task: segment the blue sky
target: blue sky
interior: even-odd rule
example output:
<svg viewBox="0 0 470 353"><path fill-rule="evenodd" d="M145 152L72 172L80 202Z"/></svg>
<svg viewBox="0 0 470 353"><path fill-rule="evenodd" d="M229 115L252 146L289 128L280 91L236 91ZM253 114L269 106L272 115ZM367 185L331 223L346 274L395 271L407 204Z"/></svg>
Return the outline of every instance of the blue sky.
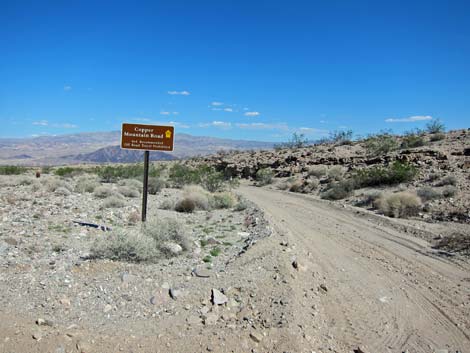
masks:
<svg viewBox="0 0 470 353"><path fill-rule="evenodd" d="M383 129L392 129L397 132L424 126L430 117L441 119L449 129L470 127L470 1L255 1L98 1L42 1L0 0L0 137L9 137L116 130L122 122L173 123L179 133L272 141L286 140L293 132L301 132L313 139L338 129L352 129L355 134L365 134Z"/></svg>

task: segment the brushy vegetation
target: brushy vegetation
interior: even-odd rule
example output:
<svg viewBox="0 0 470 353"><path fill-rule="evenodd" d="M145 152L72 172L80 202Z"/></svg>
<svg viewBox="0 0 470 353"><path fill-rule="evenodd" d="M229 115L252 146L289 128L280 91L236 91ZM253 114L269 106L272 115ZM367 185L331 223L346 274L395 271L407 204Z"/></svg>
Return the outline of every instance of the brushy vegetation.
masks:
<svg viewBox="0 0 470 353"><path fill-rule="evenodd" d="M103 199L113 195L114 194L115 194L112 188L108 186L100 186L96 188L95 189L93 193L96 198L100 198Z"/></svg>
<svg viewBox="0 0 470 353"><path fill-rule="evenodd" d="M237 199L235 195L230 192L221 192L213 195L210 201L212 208L217 209L229 209L235 206Z"/></svg>
<svg viewBox="0 0 470 353"><path fill-rule="evenodd" d="M83 175L78 178L75 187L75 191L81 193L93 193L96 188L100 185L96 177L94 176L87 175Z"/></svg>
<svg viewBox="0 0 470 353"><path fill-rule="evenodd" d="M317 165L309 167L307 173L308 177L313 177L320 178L326 175L327 173L327 169L325 166L321 165Z"/></svg>
<svg viewBox="0 0 470 353"><path fill-rule="evenodd" d="M353 138L353 131L351 130L336 130L329 133L329 141L333 142L333 143L342 145L351 143Z"/></svg>
<svg viewBox="0 0 470 353"><path fill-rule="evenodd" d="M432 142L441 141L439 140L444 140L446 135L443 133L435 133L430 136L430 141Z"/></svg>
<svg viewBox="0 0 470 353"><path fill-rule="evenodd" d="M183 198L190 200L194 203L196 209L205 210L210 209L210 203L209 199L211 195L199 185L186 185L183 190Z"/></svg>
<svg viewBox="0 0 470 353"><path fill-rule="evenodd" d="M62 180L58 178L52 177L48 178L46 178L42 180L42 182L45 186L46 190L50 192L55 192L57 189L62 187L70 190L71 192L72 187L71 183L67 183Z"/></svg>
<svg viewBox="0 0 470 353"><path fill-rule="evenodd" d="M121 179L138 179L142 180L144 172L144 167L142 162L138 164L116 165L98 166L90 170L92 172L96 174L100 177L103 182L115 182ZM165 167L163 166L156 166L153 164L149 164L149 177L155 177L160 176Z"/></svg>
<svg viewBox="0 0 470 353"><path fill-rule="evenodd" d="M119 194L123 195L123 196L132 198L136 198L140 196L140 194L138 190L129 186L122 186L118 188L118 190Z"/></svg>
<svg viewBox="0 0 470 353"><path fill-rule="evenodd" d="M102 204L102 208L120 208L125 206L126 204L124 197L120 194L114 194L110 196L106 198L105 198Z"/></svg>
<svg viewBox="0 0 470 353"><path fill-rule="evenodd" d="M451 185L448 185L444 187L442 191L442 196L446 198L453 197L457 194L457 189L455 186Z"/></svg>
<svg viewBox="0 0 470 353"><path fill-rule="evenodd" d="M93 245L91 249L91 257L96 258L107 258L115 261L138 262L156 262L160 259L175 256L174 246L180 247L182 251L186 251L190 249L190 242L185 230L182 225L175 220L169 219L163 219L158 221L148 222L142 230L132 229L121 229L114 231L107 237L100 237Z"/></svg>
<svg viewBox="0 0 470 353"><path fill-rule="evenodd" d="M409 148L415 148L424 146L426 144L425 141L424 137L418 134L411 132L412 133L408 133L402 138L401 147L402 148L404 149Z"/></svg>
<svg viewBox="0 0 470 353"><path fill-rule="evenodd" d="M451 185L455 186L457 183L457 179L455 176L451 175L450 175L443 178L438 182L437 181L436 186L442 186Z"/></svg>
<svg viewBox="0 0 470 353"><path fill-rule="evenodd" d="M148 193L154 195L161 191L165 186L166 188L166 183L164 179L160 177L149 177L148 182ZM140 189L142 189L142 185L140 185Z"/></svg>
<svg viewBox="0 0 470 353"><path fill-rule="evenodd" d="M389 132L382 132L375 135L369 135L364 141L364 148L366 149L366 153L370 156L378 156L386 154L397 149L398 149L398 143L396 137Z"/></svg>
<svg viewBox="0 0 470 353"><path fill-rule="evenodd" d="M374 203L377 209L384 214L388 216L399 218L404 218L416 215L419 211L421 206L421 200L416 194L405 191L391 194L384 194L379 197Z"/></svg>
<svg viewBox="0 0 470 353"><path fill-rule="evenodd" d="M431 187L426 186L417 190L417 194L421 199L424 203L425 202L441 198L442 194L436 190Z"/></svg>
<svg viewBox="0 0 470 353"><path fill-rule="evenodd" d="M189 185L193 184L202 186L207 190L211 192L219 191L230 186L229 181L225 178L223 173L217 171L212 167L205 165L201 165L197 167L191 167L178 163L172 166L169 172L169 180L173 187L182 188L185 185Z"/></svg>
<svg viewBox="0 0 470 353"><path fill-rule="evenodd" d="M320 195L322 199L333 200L338 200L343 199L351 195L355 187L354 181L350 179L346 179L348 180L343 180L338 182L330 183L328 189Z"/></svg>
<svg viewBox="0 0 470 353"><path fill-rule="evenodd" d="M29 169L25 167L15 166L0 166L0 175L17 175L21 174L26 173Z"/></svg>
<svg viewBox="0 0 470 353"><path fill-rule="evenodd" d="M404 162L397 161L387 166L376 166L369 168L356 171L353 177L355 188L388 185L394 185L405 182L410 182L416 177L418 170L413 166Z"/></svg>
<svg viewBox="0 0 470 353"><path fill-rule="evenodd" d="M174 207L174 210L178 212L187 213L192 213L196 208L196 204L193 199L192 199L185 197L176 202L176 203Z"/></svg>
<svg viewBox="0 0 470 353"><path fill-rule="evenodd" d="M274 172L270 169L272 168L261 168L263 169L259 169L256 174L256 180L258 183L258 185L262 186L267 185L272 183L274 176Z"/></svg>
<svg viewBox="0 0 470 353"><path fill-rule="evenodd" d="M79 175L84 173L85 172L83 168L77 167L71 167L68 166L64 167L60 167L54 170L54 174L61 177L67 177Z"/></svg>
<svg viewBox="0 0 470 353"><path fill-rule="evenodd" d="M329 179L337 181L342 180L345 172L345 169L341 166L334 166L329 169L328 170L327 174Z"/></svg>
<svg viewBox="0 0 470 353"><path fill-rule="evenodd" d="M274 145L275 150L286 149L291 149L302 148L308 146L309 143L307 137L306 139L305 135L300 133L294 132L292 136L289 140L289 141L279 144Z"/></svg>
<svg viewBox="0 0 470 353"><path fill-rule="evenodd" d="M426 131L431 134L445 133L445 126L439 119L435 119L431 121L426 125Z"/></svg>
<svg viewBox="0 0 470 353"><path fill-rule="evenodd" d="M298 179L297 179L290 184L289 189L290 192L301 192L303 188L303 184L302 180Z"/></svg>

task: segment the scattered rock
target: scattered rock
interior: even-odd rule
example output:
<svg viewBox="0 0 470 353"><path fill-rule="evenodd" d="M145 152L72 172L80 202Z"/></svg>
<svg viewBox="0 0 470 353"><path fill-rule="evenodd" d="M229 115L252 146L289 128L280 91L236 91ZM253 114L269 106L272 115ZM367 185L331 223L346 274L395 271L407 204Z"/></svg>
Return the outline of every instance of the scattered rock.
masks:
<svg viewBox="0 0 470 353"><path fill-rule="evenodd" d="M324 284L322 284L318 287L320 287L320 289L326 292L328 291L328 289L326 285Z"/></svg>
<svg viewBox="0 0 470 353"><path fill-rule="evenodd" d="M224 304L228 302L228 298L223 293L216 289L212 289L212 298L211 298L213 305L220 305Z"/></svg>
<svg viewBox="0 0 470 353"><path fill-rule="evenodd" d="M36 321L36 324L39 326L48 326L53 327L54 325L52 321L47 319L38 318Z"/></svg>
<svg viewBox="0 0 470 353"><path fill-rule="evenodd" d="M210 312L212 313L209 313L203 317L203 321L204 325L215 325L219 318L219 317L216 313Z"/></svg>
<svg viewBox="0 0 470 353"><path fill-rule="evenodd" d="M183 249L179 244L169 242L162 245L162 247L164 252L168 252L171 256L176 256L182 253Z"/></svg>
<svg viewBox="0 0 470 353"><path fill-rule="evenodd" d="M195 268L194 270L193 268L192 274L197 277L204 278L209 278L211 274L212 273L208 270L203 268Z"/></svg>
<svg viewBox="0 0 470 353"><path fill-rule="evenodd" d="M103 310L104 313L108 313L109 312L113 309L111 305L109 304L105 305L105 306Z"/></svg>
<svg viewBox="0 0 470 353"><path fill-rule="evenodd" d="M181 290L171 288L169 291L169 294L172 299L177 300L178 297L181 296L182 292Z"/></svg>
<svg viewBox="0 0 470 353"><path fill-rule="evenodd" d="M258 343L260 343L262 341L263 337L263 335L257 332L254 332L250 333L250 338L254 341Z"/></svg>

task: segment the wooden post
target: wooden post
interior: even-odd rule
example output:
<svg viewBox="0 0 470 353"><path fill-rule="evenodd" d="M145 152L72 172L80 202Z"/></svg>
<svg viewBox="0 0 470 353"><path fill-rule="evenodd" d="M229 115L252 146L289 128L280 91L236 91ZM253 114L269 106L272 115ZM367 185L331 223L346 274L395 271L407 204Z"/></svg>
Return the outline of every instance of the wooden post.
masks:
<svg viewBox="0 0 470 353"><path fill-rule="evenodd" d="M145 151L144 154L144 173L143 184L142 205L142 216L141 218L142 222L146 222L147 206L148 185L149 162L149 151Z"/></svg>

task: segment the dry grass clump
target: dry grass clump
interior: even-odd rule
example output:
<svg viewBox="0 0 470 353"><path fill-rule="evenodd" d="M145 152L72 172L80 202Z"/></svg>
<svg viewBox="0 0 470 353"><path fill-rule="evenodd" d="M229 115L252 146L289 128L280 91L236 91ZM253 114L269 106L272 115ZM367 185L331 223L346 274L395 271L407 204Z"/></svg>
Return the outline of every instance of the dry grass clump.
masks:
<svg viewBox="0 0 470 353"><path fill-rule="evenodd" d="M374 203L377 209L378 209L384 214L388 216L399 218L404 218L416 215L419 211L422 203L420 198L416 194L406 191L390 194L384 194L379 197Z"/></svg>
<svg viewBox="0 0 470 353"><path fill-rule="evenodd" d="M314 178L313 179L307 180L307 181L304 186L303 191L304 189L304 192L310 193L319 188L320 182L318 179Z"/></svg>
<svg viewBox="0 0 470 353"><path fill-rule="evenodd" d="M327 169L325 166L321 165L315 165L317 166L312 166L309 168L307 173L309 177L313 177L320 178L326 175L327 173Z"/></svg>
<svg viewBox="0 0 470 353"><path fill-rule="evenodd" d="M120 208L125 206L126 204L124 197L120 194L114 194L110 196L106 198L105 198L102 204L102 208Z"/></svg>
<svg viewBox="0 0 470 353"><path fill-rule="evenodd" d="M270 169L272 168L264 168L259 170L258 170L256 174L256 179L258 183L259 186L262 186L267 185L272 183L274 176L274 172Z"/></svg>
<svg viewBox="0 0 470 353"><path fill-rule="evenodd" d="M157 177L150 177L148 181L148 190L149 194L156 194L161 191L162 188L166 187L166 183L164 179Z"/></svg>
<svg viewBox="0 0 470 353"><path fill-rule="evenodd" d="M211 206L215 209L230 209L230 208L234 207L237 202L237 198L233 193L229 192L220 192L214 194L211 199Z"/></svg>
<svg viewBox="0 0 470 353"><path fill-rule="evenodd" d="M104 185L96 188L93 193L96 198L98 198L103 199L111 196L115 194L112 188L108 186L104 186Z"/></svg>
<svg viewBox="0 0 470 353"><path fill-rule="evenodd" d="M141 190L143 187L143 182L136 179L122 179L124 180L120 180L118 183L119 186L126 186L137 190Z"/></svg>
<svg viewBox="0 0 470 353"><path fill-rule="evenodd" d="M130 224L130 225L139 223L141 220L141 214L136 210L134 210L128 215L127 220L128 224Z"/></svg>
<svg viewBox="0 0 470 353"><path fill-rule="evenodd" d="M120 194L126 197L132 198L136 198L140 196L140 194L138 190L134 188L127 186L122 186L118 188L119 195Z"/></svg>
<svg viewBox="0 0 470 353"><path fill-rule="evenodd" d="M245 200L241 199L239 199L238 203L234 206L234 210L239 212L243 211L248 208L248 204Z"/></svg>
<svg viewBox="0 0 470 353"><path fill-rule="evenodd" d="M34 184L32 183L36 180L31 177L27 176L21 176L18 180L17 184L22 186Z"/></svg>
<svg viewBox="0 0 470 353"><path fill-rule="evenodd" d="M164 219L156 221L150 221L145 225L144 234L154 239L160 252L166 257L174 255L169 249L168 244L176 244L181 247L182 251L186 251L190 249L190 242L189 237L183 225L176 220L172 219Z"/></svg>
<svg viewBox="0 0 470 353"><path fill-rule="evenodd" d="M77 180L75 187L75 191L81 193L93 193L96 188L100 185L96 177L88 175L81 175Z"/></svg>
<svg viewBox="0 0 470 353"><path fill-rule="evenodd" d="M173 210L175 207L175 201L172 199L164 199L159 208L165 210Z"/></svg>
<svg viewBox="0 0 470 353"><path fill-rule="evenodd" d="M345 172L345 170L343 167L339 166L334 166L330 168L327 173L329 179L338 181L342 180Z"/></svg>

